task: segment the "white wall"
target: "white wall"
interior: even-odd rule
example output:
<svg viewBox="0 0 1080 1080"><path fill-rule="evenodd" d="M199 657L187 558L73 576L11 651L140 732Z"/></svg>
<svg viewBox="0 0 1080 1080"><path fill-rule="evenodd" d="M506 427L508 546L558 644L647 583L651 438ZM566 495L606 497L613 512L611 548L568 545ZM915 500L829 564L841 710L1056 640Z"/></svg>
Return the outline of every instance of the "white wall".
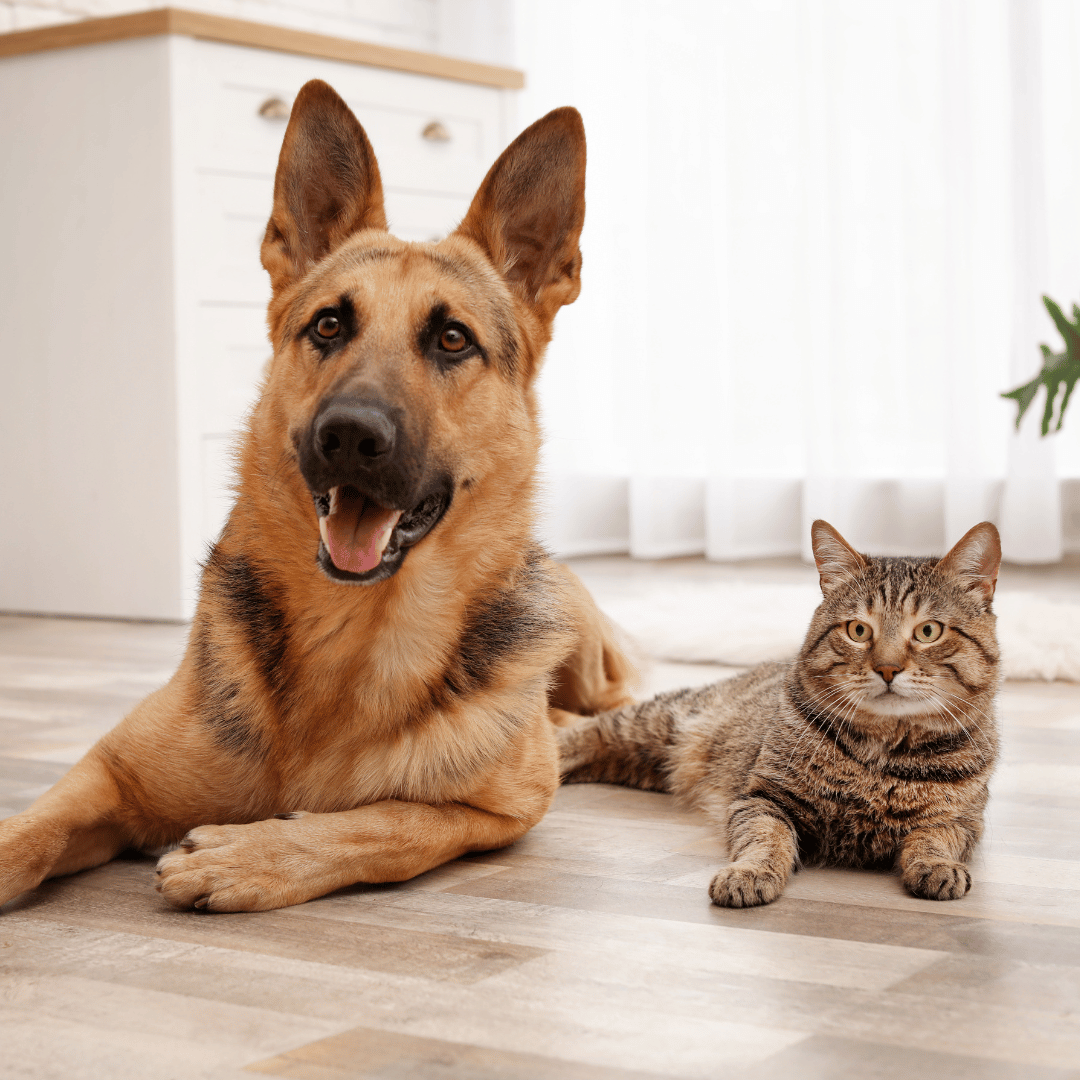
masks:
<svg viewBox="0 0 1080 1080"><path fill-rule="evenodd" d="M580 108L590 140L582 297L559 317L542 388L551 512L548 542L565 555L619 546L647 558L706 550L715 558L757 557L801 550L814 517L828 518L861 550L884 555L938 553L981 518L1000 520L1007 559L1053 560L1061 549L1058 477L1080 476L1080 413L1022 458L1039 417L1013 436L1014 410L997 395L1038 371L1041 340L1060 350L1060 338L1039 300L1044 292L1068 306L1080 296L1080 3L1065 0L516 0L518 63L529 75L517 107L522 124L567 101Z"/></svg>

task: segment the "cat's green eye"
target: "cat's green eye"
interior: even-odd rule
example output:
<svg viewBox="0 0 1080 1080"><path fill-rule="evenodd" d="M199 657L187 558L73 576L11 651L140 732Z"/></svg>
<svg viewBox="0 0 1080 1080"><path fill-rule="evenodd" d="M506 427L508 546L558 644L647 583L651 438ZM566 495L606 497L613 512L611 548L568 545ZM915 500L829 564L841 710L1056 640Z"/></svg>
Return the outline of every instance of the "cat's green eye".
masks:
<svg viewBox="0 0 1080 1080"><path fill-rule="evenodd" d="M872 630L870 626L863 622L857 620L853 620L848 623L846 628L849 638L856 642L868 642L872 636Z"/></svg>
<svg viewBox="0 0 1080 1080"><path fill-rule="evenodd" d="M939 639L943 632L944 626L937 621L927 620L917 625L914 632L914 638L917 642L924 643L931 643Z"/></svg>

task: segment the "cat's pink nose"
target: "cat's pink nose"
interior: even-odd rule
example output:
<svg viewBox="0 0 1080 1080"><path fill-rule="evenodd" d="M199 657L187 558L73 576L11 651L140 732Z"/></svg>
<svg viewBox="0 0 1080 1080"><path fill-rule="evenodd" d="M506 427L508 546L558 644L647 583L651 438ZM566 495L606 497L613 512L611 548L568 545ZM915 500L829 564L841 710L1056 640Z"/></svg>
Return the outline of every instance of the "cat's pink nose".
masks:
<svg viewBox="0 0 1080 1080"><path fill-rule="evenodd" d="M874 668L883 678L886 683L891 683L896 674L903 670L902 666L886 665L881 665Z"/></svg>

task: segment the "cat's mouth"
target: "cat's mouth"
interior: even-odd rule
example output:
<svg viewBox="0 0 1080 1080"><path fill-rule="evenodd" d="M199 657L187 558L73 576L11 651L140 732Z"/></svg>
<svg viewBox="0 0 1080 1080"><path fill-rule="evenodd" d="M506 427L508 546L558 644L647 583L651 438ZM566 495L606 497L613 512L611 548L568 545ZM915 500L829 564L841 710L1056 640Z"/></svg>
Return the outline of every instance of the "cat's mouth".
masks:
<svg viewBox="0 0 1080 1080"><path fill-rule="evenodd" d="M907 692L893 684L887 684L876 694L866 696L860 704L861 710L875 715L892 717L922 715L932 715L936 713L935 702L922 695L915 695Z"/></svg>

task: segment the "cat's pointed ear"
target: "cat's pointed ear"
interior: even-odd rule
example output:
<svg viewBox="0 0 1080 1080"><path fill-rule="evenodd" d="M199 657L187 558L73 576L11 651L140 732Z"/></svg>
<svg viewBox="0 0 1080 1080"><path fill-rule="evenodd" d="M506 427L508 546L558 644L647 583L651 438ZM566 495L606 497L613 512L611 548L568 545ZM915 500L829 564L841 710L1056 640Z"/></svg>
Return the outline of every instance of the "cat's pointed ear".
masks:
<svg viewBox="0 0 1080 1080"><path fill-rule="evenodd" d="M532 307L549 324L560 306L574 302L580 291L581 256L578 242L584 222L586 145L583 121L575 108L565 107L552 111L521 133L496 161L485 178L457 232L477 243L522 299Z"/></svg>
<svg viewBox="0 0 1080 1080"><path fill-rule="evenodd" d="M965 589L977 592L987 604L994 597L1001 559L1000 537L997 528L990 522L982 522L968 531L938 563L936 570L946 575Z"/></svg>
<svg viewBox="0 0 1080 1080"><path fill-rule="evenodd" d="M262 245L261 258L276 294L303 276L309 268L354 233L367 228L386 229L382 184L374 152L361 124L338 94L327 83L315 79L304 84L294 101L280 153L274 187L273 208Z"/></svg>
<svg viewBox="0 0 1080 1080"><path fill-rule="evenodd" d="M817 519L811 527L812 547L820 578L820 583L823 594L859 576L867 566L867 560L849 545L835 528L822 519Z"/></svg>

